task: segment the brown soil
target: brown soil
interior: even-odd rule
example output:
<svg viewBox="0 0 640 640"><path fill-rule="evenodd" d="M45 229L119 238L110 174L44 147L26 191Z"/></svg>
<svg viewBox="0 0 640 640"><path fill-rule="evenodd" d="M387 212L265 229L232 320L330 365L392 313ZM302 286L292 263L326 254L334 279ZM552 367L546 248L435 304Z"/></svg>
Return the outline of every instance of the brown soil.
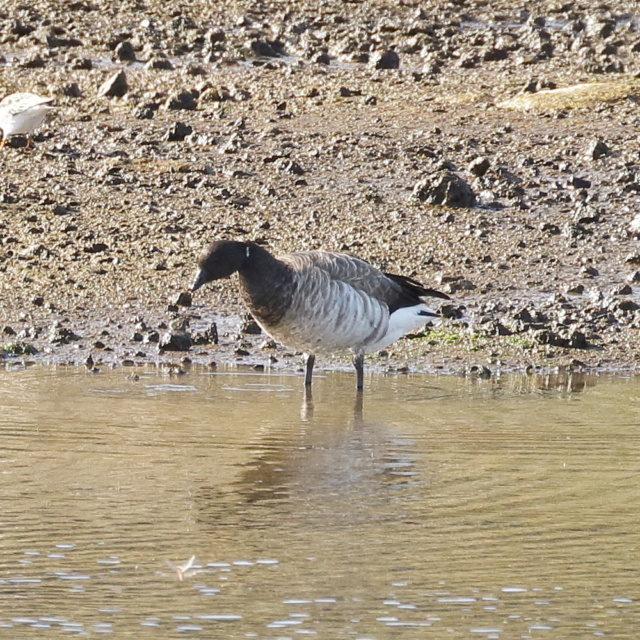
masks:
<svg viewBox="0 0 640 640"><path fill-rule="evenodd" d="M633 220L640 212L637 81L640 70L640 15L614 3L594 10L591 3L531 2L531 14L507 2L395 3L378 1L245 3L31 2L7 1L0 10L2 95L25 90L56 97L57 109L28 150L17 136L0 155L0 329L9 355L27 344L39 350L30 360L81 362L91 353L95 362L236 362L287 368L300 364L285 348L274 349L263 336L239 334L241 309L234 282L221 282L195 293L193 307L173 306L192 279L198 254L214 238L257 240L275 252L320 248L353 253L391 271L404 273L450 292L458 307L464 306L471 323L445 322L437 332L404 340L370 360L382 369L424 371L492 371L554 366L593 367L609 371L636 370L640 343L638 302L640 253ZM478 203L469 209L427 203L413 196L415 183L441 172L455 173L471 186ZM600 99L503 105L521 91L586 84L607 83ZM158 351L155 336L181 328L197 338L215 320L220 344L197 344L187 353ZM124 69L128 87L123 97L107 97L103 84ZM380 69L380 53L397 51L400 68ZM346 358L320 360L319 366L348 367Z"/></svg>

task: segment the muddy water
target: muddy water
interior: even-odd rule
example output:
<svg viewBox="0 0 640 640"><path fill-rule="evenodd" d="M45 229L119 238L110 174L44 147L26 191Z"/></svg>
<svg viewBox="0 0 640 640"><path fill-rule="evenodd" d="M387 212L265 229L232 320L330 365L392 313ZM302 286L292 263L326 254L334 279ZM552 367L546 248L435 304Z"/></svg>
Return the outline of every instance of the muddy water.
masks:
<svg viewBox="0 0 640 640"><path fill-rule="evenodd" d="M633 379L511 377L502 380L474 381L443 377L370 377L361 408L354 402L353 375L337 373L316 377L313 403L303 403L300 377L196 370L178 378L141 370L137 381L124 369L91 375L78 368L0 370L0 638L53 638L70 636L248 638L497 638L638 637L640 588L640 385Z"/></svg>

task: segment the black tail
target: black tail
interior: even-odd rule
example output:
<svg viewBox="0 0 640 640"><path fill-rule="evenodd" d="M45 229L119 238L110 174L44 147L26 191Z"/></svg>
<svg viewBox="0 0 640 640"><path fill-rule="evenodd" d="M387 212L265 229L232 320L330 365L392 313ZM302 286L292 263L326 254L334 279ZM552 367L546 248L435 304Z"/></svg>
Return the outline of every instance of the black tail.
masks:
<svg viewBox="0 0 640 640"><path fill-rule="evenodd" d="M413 295L416 299L416 304L420 301L416 298L425 297L434 297L448 300L451 298L446 294L433 289L424 287L421 283L409 277L405 276L388 273L385 273L385 275L400 285L405 290L408 295Z"/></svg>

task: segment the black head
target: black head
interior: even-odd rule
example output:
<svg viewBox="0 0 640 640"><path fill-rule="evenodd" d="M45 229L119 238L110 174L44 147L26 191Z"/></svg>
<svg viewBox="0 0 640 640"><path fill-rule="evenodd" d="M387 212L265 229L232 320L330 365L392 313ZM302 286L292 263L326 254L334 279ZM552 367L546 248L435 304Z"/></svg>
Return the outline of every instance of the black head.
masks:
<svg viewBox="0 0 640 640"><path fill-rule="evenodd" d="M219 279L230 277L234 273L242 269L246 261L249 257L251 244L237 241L216 241L209 246L203 253L198 261L198 265L199 269L191 287L192 292L196 290L206 283Z"/></svg>

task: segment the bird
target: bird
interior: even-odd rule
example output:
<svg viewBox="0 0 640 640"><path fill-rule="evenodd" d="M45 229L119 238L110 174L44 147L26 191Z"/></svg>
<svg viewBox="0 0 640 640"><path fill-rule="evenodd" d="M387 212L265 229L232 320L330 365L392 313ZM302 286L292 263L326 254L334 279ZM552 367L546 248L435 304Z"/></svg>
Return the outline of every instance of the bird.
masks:
<svg viewBox="0 0 640 640"><path fill-rule="evenodd" d="M10 136L17 134L27 134L27 149L30 145L34 131L41 126L48 112L52 107L53 98L39 96L35 94L26 92L18 92L5 97L0 103L0 129L2 129L2 141L0 145L0 149L4 148L7 140Z"/></svg>
<svg viewBox="0 0 640 640"><path fill-rule="evenodd" d="M450 299L446 294L426 287L410 277L383 272L362 259L345 254L319 250L303 251L277 256L256 243L230 240L217 240L204 250L198 261L198 270L191 286L192 292L212 281L229 277L238 271L241 296L258 324L273 340L306 353L305 388L310 389L316 353L352 352L357 378L357 391L363 391L364 355L384 348L407 333L439 320L440 315L425 304L423 297Z"/></svg>

